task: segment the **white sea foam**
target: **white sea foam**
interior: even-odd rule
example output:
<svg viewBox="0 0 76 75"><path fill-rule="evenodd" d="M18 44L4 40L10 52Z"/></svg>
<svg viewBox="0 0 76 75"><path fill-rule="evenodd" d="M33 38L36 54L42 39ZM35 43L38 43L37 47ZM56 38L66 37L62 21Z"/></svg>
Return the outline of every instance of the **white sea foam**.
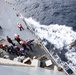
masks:
<svg viewBox="0 0 76 75"><path fill-rule="evenodd" d="M72 29L72 27L68 27L64 25L52 24L48 26L46 25L42 25L38 22L37 22L31 18L27 19L26 20L29 26L30 24L31 28L34 28L35 32L41 39L45 38L46 39L50 42L56 46L56 48L60 48L64 47L64 46L69 44L73 42L75 40L76 36L76 31L75 33Z"/></svg>

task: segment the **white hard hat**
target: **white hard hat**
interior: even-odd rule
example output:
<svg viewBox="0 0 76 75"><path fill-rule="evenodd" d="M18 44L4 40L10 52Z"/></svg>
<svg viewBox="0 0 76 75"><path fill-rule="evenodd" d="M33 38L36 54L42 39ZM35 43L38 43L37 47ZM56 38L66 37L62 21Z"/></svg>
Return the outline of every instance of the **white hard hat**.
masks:
<svg viewBox="0 0 76 75"><path fill-rule="evenodd" d="M22 43L22 41L19 42Z"/></svg>
<svg viewBox="0 0 76 75"><path fill-rule="evenodd" d="M14 34L14 36L17 36L17 34Z"/></svg>

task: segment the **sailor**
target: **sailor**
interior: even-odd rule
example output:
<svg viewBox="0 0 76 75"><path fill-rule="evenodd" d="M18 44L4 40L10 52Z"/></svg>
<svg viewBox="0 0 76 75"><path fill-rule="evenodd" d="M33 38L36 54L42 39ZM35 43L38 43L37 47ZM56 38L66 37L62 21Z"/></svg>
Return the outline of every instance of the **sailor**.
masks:
<svg viewBox="0 0 76 75"><path fill-rule="evenodd" d="M21 39L20 39L19 35L15 34L14 37L16 41L20 44Z"/></svg>
<svg viewBox="0 0 76 75"><path fill-rule="evenodd" d="M26 45L25 42L26 41L20 41L20 45L25 49L23 50L28 50L29 52L29 50Z"/></svg>
<svg viewBox="0 0 76 75"><path fill-rule="evenodd" d="M19 55L19 50L21 49L17 46L13 46L13 53L16 53L14 54Z"/></svg>
<svg viewBox="0 0 76 75"><path fill-rule="evenodd" d="M22 55L20 56L25 55L25 51L24 48L20 48L19 53L19 55Z"/></svg>
<svg viewBox="0 0 76 75"><path fill-rule="evenodd" d="M18 27L20 30L20 31L24 30L23 26L21 25L23 24L17 23Z"/></svg>
<svg viewBox="0 0 76 75"><path fill-rule="evenodd" d="M10 39L7 35L6 38L6 40L14 46L16 45L12 42L11 37Z"/></svg>
<svg viewBox="0 0 76 75"><path fill-rule="evenodd" d="M11 45L7 45L7 51L10 53L12 53L13 46Z"/></svg>
<svg viewBox="0 0 76 75"><path fill-rule="evenodd" d="M35 40L28 40L30 41L25 41L25 44L29 47L31 51L33 51L31 46L34 45L31 43Z"/></svg>
<svg viewBox="0 0 76 75"><path fill-rule="evenodd" d="M2 49L6 51L7 47L7 45L6 44L2 44Z"/></svg>

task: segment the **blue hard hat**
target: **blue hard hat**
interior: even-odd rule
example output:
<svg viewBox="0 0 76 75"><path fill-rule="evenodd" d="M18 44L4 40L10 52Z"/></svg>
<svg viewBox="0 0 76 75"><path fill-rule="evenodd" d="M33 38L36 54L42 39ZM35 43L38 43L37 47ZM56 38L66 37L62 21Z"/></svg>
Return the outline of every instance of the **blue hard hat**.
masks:
<svg viewBox="0 0 76 75"><path fill-rule="evenodd" d="M7 36L6 36L7 38L9 37Z"/></svg>

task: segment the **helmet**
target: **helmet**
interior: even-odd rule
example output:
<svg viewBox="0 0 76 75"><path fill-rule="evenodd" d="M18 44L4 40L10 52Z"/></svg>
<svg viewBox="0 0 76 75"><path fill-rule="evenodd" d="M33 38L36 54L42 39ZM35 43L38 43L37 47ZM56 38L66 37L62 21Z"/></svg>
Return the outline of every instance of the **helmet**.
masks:
<svg viewBox="0 0 76 75"><path fill-rule="evenodd" d="M9 37L7 36L6 36L7 38Z"/></svg>
<svg viewBox="0 0 76 75"><path fill-rule="evenodd" d="M17 34L14 34L14 36L17 36Z"/></svg>
<svg viewBox="0 0 76 75"><path fill-rule="evenodd" d="M20 43L23 43L21 40Z"/></svg>
<svg viewBox="0 0 76 75"><path fill-rule="evenodd" d="M5 44L2 45L5 46Z"/></svg>

